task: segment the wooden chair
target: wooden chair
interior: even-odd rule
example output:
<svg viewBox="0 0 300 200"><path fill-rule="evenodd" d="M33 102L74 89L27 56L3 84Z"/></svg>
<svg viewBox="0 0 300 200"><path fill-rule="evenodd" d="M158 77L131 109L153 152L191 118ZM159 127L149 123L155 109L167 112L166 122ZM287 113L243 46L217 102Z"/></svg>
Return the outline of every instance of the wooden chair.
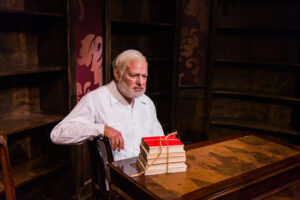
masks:
<svg viewBox="0 0 300 200"><path fill-rule="evenodd" d="M3 131L0 131L0 150L1 162L3 178L5 194L6 200L14 200L16 199L15 186L12 172L9 155L8 151L7 140L6 136Z"/></svg>
<svg viewBox="0 0 300 200"><path fill-rule="evenodd" d="M90 154L92 173L92 181L93 199L100 200L106 200L110 199L117 200L133 200L127 194L117 187L111 184L110 174L110 170L107 164L114 161L111 146L108 138L104 137L104 139L96 138L88 143Z"/></svg>
<svg viewBox="0 0 300 200"><path fill-rule="evenodd" d="M109 199L110 183L110 172L108 166L107 167L108 162L112 162L114 161L111 148L110 143L108 138L104 137L103 139L97 138L89 142L88 146L89 146L90 155L91 163L92 175L93 195L94 199Z"/></svg>

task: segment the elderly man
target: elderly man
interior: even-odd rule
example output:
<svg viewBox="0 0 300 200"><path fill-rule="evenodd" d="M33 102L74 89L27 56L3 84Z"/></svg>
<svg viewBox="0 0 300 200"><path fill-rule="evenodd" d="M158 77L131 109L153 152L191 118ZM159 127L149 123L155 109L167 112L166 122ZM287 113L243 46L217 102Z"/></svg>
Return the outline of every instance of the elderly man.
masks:
<svg viewBox="0 0 300 200"><path fill-rule="evenodd" d="M115 160L123 159L138 156L139 152L139 146L142 137L151 136L159 136L164 135L162 128L157 119L155 106L149 97L145 95L146 85L148 73L148 67L146 59L139 51L133 50L126 50L117 56L113 62L113 72L115 80L106 85L100 87L85 95L70 113L59 124L55 126L51 133L51 140L57 144L79 144L91 138L107 136L110 140Z"/></svg>

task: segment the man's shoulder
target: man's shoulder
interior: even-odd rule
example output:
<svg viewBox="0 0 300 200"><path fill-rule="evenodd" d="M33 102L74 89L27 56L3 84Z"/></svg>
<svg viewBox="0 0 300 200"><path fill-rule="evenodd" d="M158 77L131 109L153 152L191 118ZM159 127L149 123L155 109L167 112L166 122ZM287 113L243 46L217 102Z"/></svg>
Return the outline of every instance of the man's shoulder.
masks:
<svg viewBox="0 0 300 200"><path fill-rule="evenodd" d="M107 83L109 84L103 85L101 86L88 93L87 95L93 96L96 95L96 96L99 95L104 95L104 96L109 94L109 88L111 84L112 83Z"/></svg>

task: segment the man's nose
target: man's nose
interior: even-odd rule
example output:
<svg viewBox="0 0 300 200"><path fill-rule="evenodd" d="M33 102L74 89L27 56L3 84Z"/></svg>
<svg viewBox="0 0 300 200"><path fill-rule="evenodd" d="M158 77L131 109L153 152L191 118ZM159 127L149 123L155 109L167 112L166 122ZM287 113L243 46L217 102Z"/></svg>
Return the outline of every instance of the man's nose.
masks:
<svg viewBox="0 0 300 200"><path fill-rule="evenodd" d="M138 76L136 82L137 84L141 84L141 80L142 80L141 76Z"/></svg>

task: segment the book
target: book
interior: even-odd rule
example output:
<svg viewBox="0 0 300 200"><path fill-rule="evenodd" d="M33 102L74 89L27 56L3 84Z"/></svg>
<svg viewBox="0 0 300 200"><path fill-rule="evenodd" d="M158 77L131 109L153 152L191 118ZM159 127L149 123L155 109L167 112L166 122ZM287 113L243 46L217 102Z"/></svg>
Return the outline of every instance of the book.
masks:
<svg viewBox="0 0 300 200"><path fill-rule="evenodd" d="M152 154L148 154L145 150L143 146L140 146L140 152L139 157L142 157L146 164L149 164L153 162L153 160L155 160L153 164L167 163L178 162L185 162L186 160L186 156L185 152L175 152L167 154L168 153L161 153L158 158L158 153Z"/></svg>
<svg viewBox="0 0 300 200"><path fill-rule="evenodd" d="M167 156L170 157L186 157L186 155L185 151L181 151L179 152L172 152L166 153L168 152L162 153L160 154L158 158L166 158ZM158 153L151 153L147 152L147 151L143 145L140 145L140 154L142 154L145 159L153 159L157 157L158 155Z"/></svg>
<svg viewBox="0 0 300 200"><path fill-rule="evenodd" d="M166 173L167 171L167 165L168 167L168 173L182 172L186 171L187 165L183 162L166 164L158 164L152 165L146 169L146 167L140 159L139 157L137 160L137 165L141 171L145 171L144 174L147 175L152 175Z"/></svg>
<svg viewBox="0 0 300 200"><path fill-rule="evenodd" d="M140 153L136 163L141 172L139 173L143 173L146 175L150 175L166 173L185 172L188 166L185 164L186 156L183 143L174 135L177 133L173 133L167 137L165 136L147 137L143 137L140 146Z"/></svg>
<svg viewBox="0 0 300 200"><path fill-rule="evenodd" d="M164 140L166 136L145 137L142 138L141 146L143 146L147 153L150 154L159 153L161 150L161 153L165 153L170 152L168 153L175 152L186 152L184 151L184 147L183 143L175 136L173 135L169 137L168 137L166 143Z"/></svg>
<svg viewBox="0 0 300 200"><path fill-rule="evenodd" d="M186 165L185 162L177 162L175 163L169 163L155 164L149 165L148 169L150 170L151 169L164 169L166 170L167 165L169 170L171 168L181 167ZM142 164L145 169L147 165L147 163L146 165L144 159L143 161L141 157L138 158L138 159L141 164Z"/></svg>
<svg viewBox="0 0 300 200"><path fill-rule="evenodd" d="M186 160L186 156L180 156L172 157L166 158L168 157L162 158L158 158L148 159L144 158L142 154L139 155L141 161L145 164L143 165L156 164L170 163L174 163L185 162Z"/></svg>

